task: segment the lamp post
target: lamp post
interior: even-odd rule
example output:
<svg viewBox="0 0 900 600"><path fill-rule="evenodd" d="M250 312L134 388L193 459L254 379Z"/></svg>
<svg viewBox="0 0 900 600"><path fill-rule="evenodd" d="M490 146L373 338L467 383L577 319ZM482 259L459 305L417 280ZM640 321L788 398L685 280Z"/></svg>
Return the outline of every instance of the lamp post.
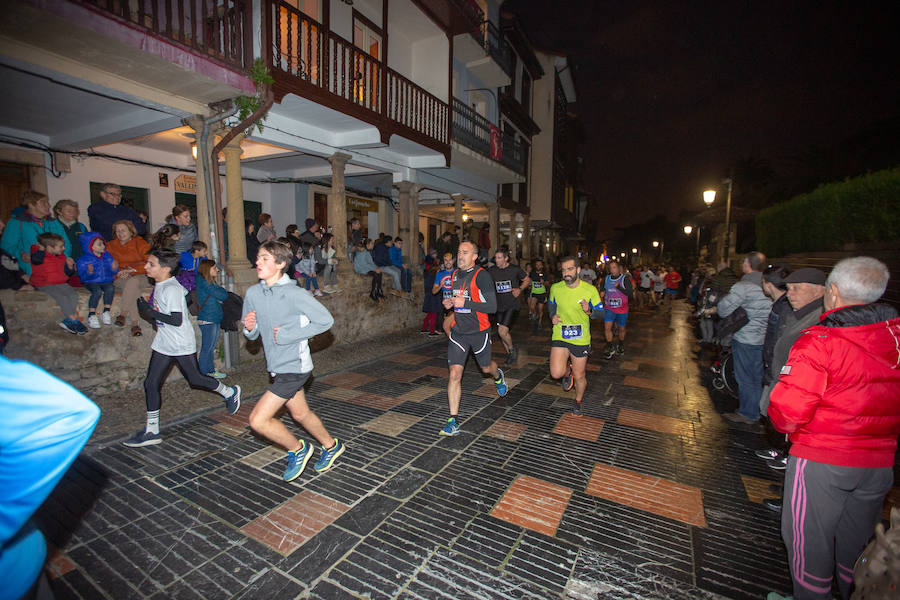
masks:
<svg viewBox="0 0 900 600"><path fill-rule="evenodd" d="M723 260L727 263L729 259L730 247L730 219L733 182L732 178L725 178L722 182L728 184L728 190L726 204L725 237L725 246L723 254ZM716 190L707 190L703 192L703 199L707 206L711 206L715 199L716 194Z"/></svg>
<svg viewBox="0 0 900 600"><path fill-rule="evenodd" d="M699 265L700 260L700 256L699 252L700 248L700 225L695 228L690 225L685 225L683 229L686 235L690 236L693 231L696 231L696 239L697 237L696 246L696 253Z"/></svg>

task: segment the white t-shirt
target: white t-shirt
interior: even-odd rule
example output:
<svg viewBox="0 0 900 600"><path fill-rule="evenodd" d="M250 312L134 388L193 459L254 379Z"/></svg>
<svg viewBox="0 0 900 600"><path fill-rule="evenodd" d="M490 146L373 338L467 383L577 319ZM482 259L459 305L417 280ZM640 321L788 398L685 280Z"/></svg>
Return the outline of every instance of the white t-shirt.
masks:
<svg viewBox="0 0 900 600"><path fill-rule="evenodd" d="M653 279L654 283L653 288L654 292L661 292L665 290L665 281L663 271L658 274L654 275Z"/></svg>
<svg viewBox="0 0 900 600"><path fill-rule="evenodd" d="M172 277L164 281L156 283L153 294L154 298L153 308L159 312L166 314L177 312L182 312L182 323L178 327L157 321L157 332L150 349L168 356L180 356L196 353L196 340L194 331L190 320L185 296L187 292L176 278Z"/></svg>
<svg viewBox="0 0 900 600"><path fill-rule="evenodd" d="M580 278L585 281L592 284L596 283L597 276L595 271L589 267L582 267L580 274Z"/></svg>
<svg viewBox="0 0 900 600"><path fill-rule="evenodd" d="M652 281L652 275L649 270L645 270L641 272L640 281L640 286L643 288L650 288Z"/></svg>

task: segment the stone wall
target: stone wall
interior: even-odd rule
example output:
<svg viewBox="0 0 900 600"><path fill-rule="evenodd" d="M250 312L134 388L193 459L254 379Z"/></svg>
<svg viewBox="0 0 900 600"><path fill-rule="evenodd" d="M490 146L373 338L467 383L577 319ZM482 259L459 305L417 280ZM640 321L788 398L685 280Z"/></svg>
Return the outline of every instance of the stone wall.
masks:
<svg viewBox="0 0 900 600"><path fill-rule="evenodd" d="M82 336L70 334L57 325L62 317L56 302L40 291L24 291L0 290L0 303L5 309L10 336L6 357L13 359L24 359L38 365L90 395L100 395L140 386L143 382L149 360L154 332L150 324L142 321L143 337L130 336L130 324L123 328L105 325ZM410 301L388 295L388 301L377 305L368 298L369 279L352 273L342 273L338 283L343 292L318 298L334 314L335 324L332 330L313 339L310 345L316 350L336 344L347 344L420 325L422 318L422 277L414 278L415 301ZM265 357L259 343L249 342L240 334L241 361L261 360ZM88 295L87 290L79 289L79 315L86 321ZM120 297L117 293L112 310L114 316L119 313ZM179 371L173 368L170 377L181 378ZM385 277L385 291L391 287L390 278ZM200 333L194 322L199 347Z"/></svg>

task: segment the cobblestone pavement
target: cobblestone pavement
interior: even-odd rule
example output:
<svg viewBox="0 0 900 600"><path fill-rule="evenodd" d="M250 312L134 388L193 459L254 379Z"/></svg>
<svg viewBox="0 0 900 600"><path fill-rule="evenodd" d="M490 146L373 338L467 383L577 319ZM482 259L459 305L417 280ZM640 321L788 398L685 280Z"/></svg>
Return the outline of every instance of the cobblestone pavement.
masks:
<svg viewBox="0 0 900 600"><path fill-rule="evenodd" d="M446 341L440 341L315 379L308 388L308 401L332 433L346 442L348 449L333 470L317 476L310 467L293 484L282 483L283 451L252 435L246 425L250 401L233 417L214 411L163 429L164 444L137 450L111 445L84 452L41 510L38 518L57 550L47 564L56 598L414 599L630 599L763 598L768 590L789 591L789 578L777 517L760 503L780 477L752 454L765 443L757 433L726 428L718 413L735 408L712 399L704 385L686 305L676 305L671 318L664 311L632 315L626 354L611 361L590 358L584 418L570 416L572 397L548 376L548 331L533 336L524 317L513 331L522 349L518 365L505 369L511 391L502 399L470 360L462 382L461 435L449 439L436 435L446 417Z"/></svg>

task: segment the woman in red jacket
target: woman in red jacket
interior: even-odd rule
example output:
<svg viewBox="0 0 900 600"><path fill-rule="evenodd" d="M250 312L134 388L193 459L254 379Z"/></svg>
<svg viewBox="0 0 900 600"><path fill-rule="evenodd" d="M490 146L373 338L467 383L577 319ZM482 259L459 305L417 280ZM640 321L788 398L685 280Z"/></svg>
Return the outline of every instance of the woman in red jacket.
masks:
<svg viewBox="0 0 900 600"><path fill-rule="evenodd" d="M850 598L854 563L872 535L880 518L884 497L893 484L893 468L900 426L900 319L894 307L873 303L883 295L889 276L888 267L871 257L855 257L838 262L827 279L824 299L825 309L818 324L806 330L794 344L772 392L768 415L776 429L789 434L792 443L784 487L782 534L788 552L795 599L830 599L833 573L837 562L838 585L843 599Z"/></svg>

